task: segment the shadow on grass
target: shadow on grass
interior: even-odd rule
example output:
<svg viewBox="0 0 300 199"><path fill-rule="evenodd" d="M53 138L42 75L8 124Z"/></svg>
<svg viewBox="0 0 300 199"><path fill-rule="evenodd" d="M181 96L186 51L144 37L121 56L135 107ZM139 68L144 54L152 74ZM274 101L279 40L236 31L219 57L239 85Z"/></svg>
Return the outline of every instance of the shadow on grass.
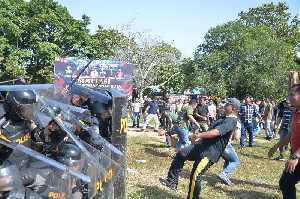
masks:
<svg viewBox="0 0 300 199"><path fill-rule="evenodd" d="M138 191L134 193L129 193L126 198L130 198L134 199L138 198L159 199L157 198L172 199L181 199L182 197L176 192L173 193L175 194L172 194L168 192L164 189L162 189L157 186L142 186L138 185L138 186L141 190ZM226 196L232 198L230 197L237 199L248 199L252 198L267 199L277 199L280 197L261 192L250 190L227 190L220 187L215 187L214 185L214 190L225 193L224 194L224 198L226 194ZM207 198L207 196L203 195L202 196L200 192L200 198ZM188 190L183 190L186 195L187 195ZM207 176L203 179L207 180ZM215 179L214 182L218 182ZM208 182L209 186L212 186L209 184Z"/></svg>
<svg viewBox="0 0 300 199"><path fill-rule="evenodd" d="M183 197L178 197L178 195L175 191L174 194L172 194L168 193L166 190L162 189L157 186L142 186L138 185L138 186L141 190L134 193L127 194L127 197L125 198L130 198L134 199L138 198L145 199L143 198L154 199L162 198L165 199L180 199Z"/></svg>
<svg viewBox="0 0 300 199"><path fill-rule="evenodd" d="M215 190L219 190L217 191L222 192L227 195L225 196L232 197L238 199L250 198L269 199L274 199L279 197L277 196L276 196L262 192L261 192L250 190L241 190L243 189L235 190L228 190L224 189L220 186L216 186L217 183L222 183L219 179L216 174L210 174L206 173L202 178L202 182L203 180L207 182L206 186L212 187ZM260 183L257 185L254 185L254 183L250 181L246 181L240 180L233 178L231 178L232 181L235 185L232 186L236 186L248 184L254 187L253 189L255 190L256 186L262 187L267 189L271 189L275 191L278 190L278 186ZM180 178L190 179L190 176L191 170L186 169L182 169L181 173L180 174Z"/></svg>
<svg viewBox="0 0 300 199"><path fill-rule="evenodd" d="M216 185L219 181L220 183L222 182L218 179L217 175L211 174L207 174L203 176L203 180L207 181L207 186L215 187L213 188L216 189L225 193L226 193L227 196L233 196L236 198L245 198L245 196L247 196L246 198L258 198L263 199L278 198L278 196L276 196L262 192L255 191L251 190L241 190L243 189L235 190L228 190L224 189L220 186L216 186ZM258 186L261 187L274 190L274 191L278 189L278 186L271 185L267 184L259 183L258 185L254 185L254 183L250 181L245 181L232 178L231 177L231 181L236 185L232 185L235 186L243 185L247 184L250 185L254 187Z"/></svg>
<svg viewBox="0 0 300 199"><path fill-rule="evenodd" d="M244 149L240 151L239 152L239 156L238 154L239 158L241 155L244 156L253 158L258 159L264 160L263 159L265 160L270 158L267 157L267 154L265 157L252 154L249 154L249 151L248 154L246 150L244 153Z"/></svg>
<svg viewBox="0 0 300 199"><path fill-rule="evenodd" d="M146 149L145 147L145 152L154 156L161 157L170 157L173 155L167 152L157 151L159 150L153 149L153 147L154 146L147 146L148 145L154 145L154 144L141 144L146 146ZM155 145L157 147L155 147L154 148L158 147L157 146L157 145Z"/></svg>

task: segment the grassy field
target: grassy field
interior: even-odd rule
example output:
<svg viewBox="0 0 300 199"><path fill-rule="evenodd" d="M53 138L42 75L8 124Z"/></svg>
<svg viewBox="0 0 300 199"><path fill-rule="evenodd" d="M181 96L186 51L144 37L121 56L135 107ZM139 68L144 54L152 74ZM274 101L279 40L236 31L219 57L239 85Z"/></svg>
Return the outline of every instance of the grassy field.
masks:
<svg viewBox="0 0 300 199"><path fill-rule="evenodd" d="M284 167L284 161L277 161L268 159L267 155L269 148L275 144L279 140L268 141L264 140L264 132L262 131L255 140L253 148L247 147L241 150L239 148L239 142L234 142L233 144L240 159L240 164L232 173L231 180L235 185L222 187L216 175L222 170L224 160L222 159L210 168L203 177L202 184L201 198L209 199L220 198L225 199L229 198L246 199L269 199L282 198L278 183ZM172 159L171 157L174 152L168 152L163 149L166 147L165 141L165 137L159 137L153 131L153 129L149 129L145 132L138 132L139 129L132 128L128 128L127 159L127 166L131 171L127 171L126 180L126 198L131 199L173 199L186 198L188 190L190 173L192 168L193 162L186 162L179 179L178 191L173 191L159 183L158 178L161 177L166 178ZM138 162L135 160L146 160L146 163ZM274 157L278 156L280 152L276 152ZM285 153L286 160L290 154ZM299 191L300 182L296 187ZM297 198L300 198L300 194L298 191ZM132 126L129 122L128 127Z"/></svg>

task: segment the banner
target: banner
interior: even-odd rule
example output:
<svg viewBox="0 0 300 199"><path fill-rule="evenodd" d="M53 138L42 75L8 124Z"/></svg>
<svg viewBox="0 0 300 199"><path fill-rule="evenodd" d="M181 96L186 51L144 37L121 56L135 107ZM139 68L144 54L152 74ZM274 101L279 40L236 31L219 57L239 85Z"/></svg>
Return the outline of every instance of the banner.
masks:
<svg viewBox="0 0 300 199"><path fill-rule="evenodd" d="M124 91L127 95L132 95L132 90L133 82L132 84L133 67L132 63L128 62L121 61L99 60L94 60L84 71L80 76L77 81L78 84L89 87L94 88L94 87L99 88L108 89L112 88ZM55 58L54 77L54 82L62 85L66 82L75 79L82 69L87 65L88 61L83 59L73 58Z"/></svg>

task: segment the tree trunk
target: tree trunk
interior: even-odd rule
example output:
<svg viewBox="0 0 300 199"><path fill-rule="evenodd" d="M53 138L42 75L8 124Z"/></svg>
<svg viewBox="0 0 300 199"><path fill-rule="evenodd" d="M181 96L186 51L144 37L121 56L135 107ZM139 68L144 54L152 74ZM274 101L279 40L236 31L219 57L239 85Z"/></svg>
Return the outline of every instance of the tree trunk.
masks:
<svg viewBox="0 0 300 199"><path fill-rule="evenodd" d="M163 93L163 97L162 95L163 98L163 101L165 101L167 97L167 89L163 88L165 89L162 89Z"/></svg>

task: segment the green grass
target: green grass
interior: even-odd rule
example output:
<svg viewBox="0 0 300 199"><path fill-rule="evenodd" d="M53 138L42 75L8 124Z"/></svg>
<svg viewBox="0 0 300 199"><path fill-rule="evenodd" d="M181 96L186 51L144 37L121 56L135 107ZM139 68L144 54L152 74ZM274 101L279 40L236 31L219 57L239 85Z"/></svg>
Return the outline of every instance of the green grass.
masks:
<svg viewBox="0 0 300 199"><path fill-rule="evenodd" d="M143 114L141 117L140 115L140 119L139 122L141 128L144 123L144 119ZM132 126L132 121L133 123L132 117L128 117L128 126ZM150 125L154 125L155 123L154 119L152 119L149 123ZM136 119L135 119L136 121L138 120Z"/></svg>
<svg viewBox="0 0 300 199"><path fill-rule="evenodd" d="M238 149L239 142L233 143L240 160L240 165L232 172L231 179L236 185L221 187L220 182L216 176L222 169L224 161L221 157L219 162L211 167L203 177L202 184L201 198L206 199L222 198L223 199L248 199L252 198L263 199L273 199L282 198L279 188L278 183L284 167L285 161L275 161L267 158L268 150L279 140L267 141L263 139L265 136L263 130L258 136L259 142L254 142L254 148L245 147L243 150ZM139 172L137 173L131 173L127 172L126 178L126 198L133 199L145 198L150 199L172 198L173 199L186 198L188 190L190 173L192 168L193 162L186 162L179 179L178 191L176 192L169 189L159 183L158 178L161 177L166 178L172 160L171 155L175 152L168 152L164 151L165 146L164 137L157 137L154 132L141 133L140 135L135 133L136 129L131 129L128 133L127 154L127 167ZM140 163L135 161L138 160L146 160L146 163ZM285 158L288 159L289 153L284 153ZM280 152L275 152L274 157L278 156ZM253 184L256 179L258 181L258 185ZM300 198L300 194L298 191L297 198ZM300 187L300 182L297 186L298 190ZM130 135L135 134L135 136Z"/></svg>

